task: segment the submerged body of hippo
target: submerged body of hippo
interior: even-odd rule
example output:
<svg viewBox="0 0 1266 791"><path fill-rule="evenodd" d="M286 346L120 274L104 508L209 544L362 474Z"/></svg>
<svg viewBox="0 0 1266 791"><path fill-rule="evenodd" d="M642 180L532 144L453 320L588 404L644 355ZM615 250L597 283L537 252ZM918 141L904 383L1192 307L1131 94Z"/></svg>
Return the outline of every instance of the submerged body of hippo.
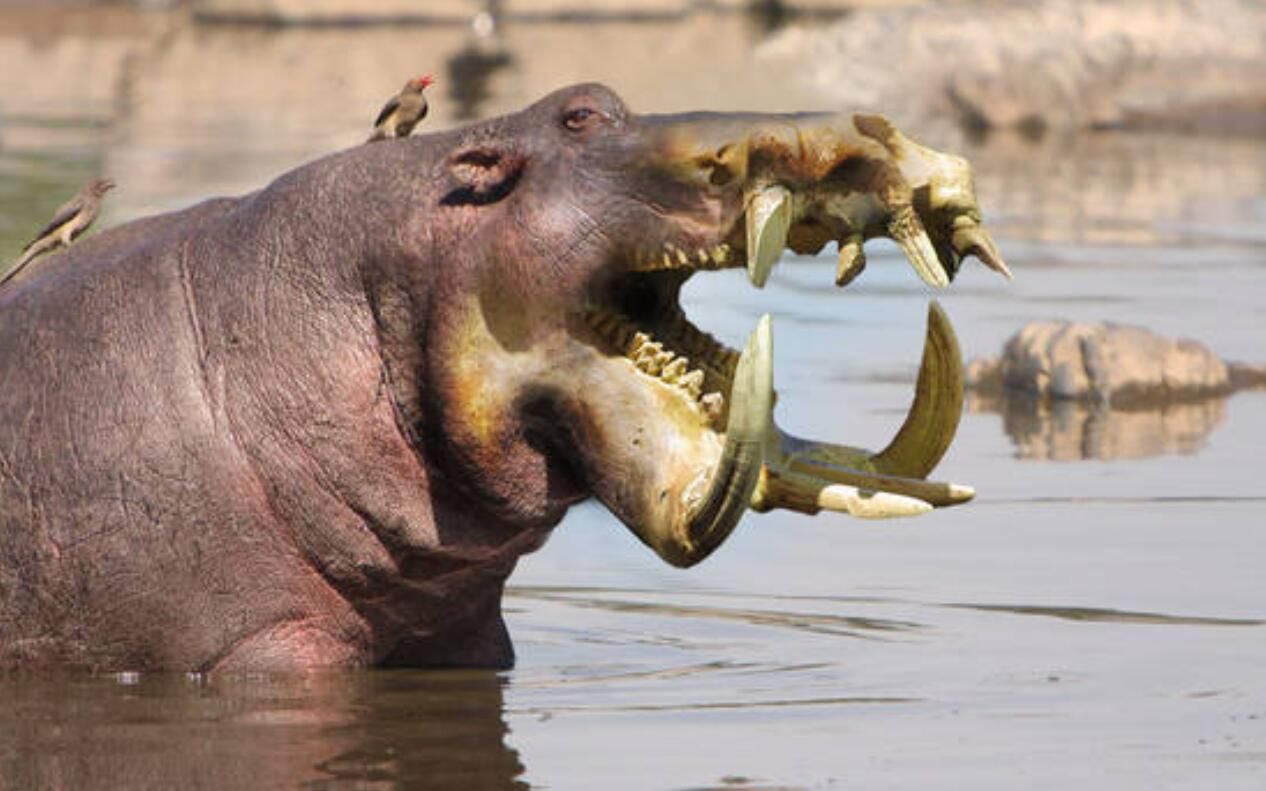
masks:
<svg viewBox="0 0 1266 791"><path fill-rule="evenodd" d="M669 563L691 565L716 549L747 508L839 509L864 516L912 513L969 499L969 488L923 480L951 441L961 405L961 363L949 324L933 307L915 405L893 443L881 453L791 438L772 425L770 324L763 320L741 356L692 326L677 307L678 288L696 270L745 265L760 282L785 245L803 252L841 241L841 281L862 267L861 240L882 234L897 239L926 280L944 286L967 252L1003 267L980 224L966 162L916 146L878 117L720 115L634 116L604 87L589 85L559 91L524 111L464 129L345 151L288 173L260 192L141 220L99 234L21 274L0 292L0 667L222 670L374 665L509 665L514 655L499 611L502 588L518 557L539 547L570 505L593 495Z"/></svg>

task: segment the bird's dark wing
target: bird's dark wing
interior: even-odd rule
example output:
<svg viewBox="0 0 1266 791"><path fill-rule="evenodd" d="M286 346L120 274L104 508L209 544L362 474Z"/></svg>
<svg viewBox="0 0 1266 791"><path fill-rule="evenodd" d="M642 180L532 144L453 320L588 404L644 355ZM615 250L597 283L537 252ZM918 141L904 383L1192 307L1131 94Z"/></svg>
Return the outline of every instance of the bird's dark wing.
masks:
<svg viewBox="0 0 1266 791"><path fill-rule="evenodd" d="M400 100L399 96L393 97L384 105L374 123L375 128L380 125L400 106Z"/></svg>
<svg viewBox="0 0 1266 791"><path fill-rule="evenodd" d="M83 200L81 196L77 196L61 206L47 225L37 234L33 238L31 242L26 245L24 251L31 248L35 243L72 219L83 207Z"/></svg>

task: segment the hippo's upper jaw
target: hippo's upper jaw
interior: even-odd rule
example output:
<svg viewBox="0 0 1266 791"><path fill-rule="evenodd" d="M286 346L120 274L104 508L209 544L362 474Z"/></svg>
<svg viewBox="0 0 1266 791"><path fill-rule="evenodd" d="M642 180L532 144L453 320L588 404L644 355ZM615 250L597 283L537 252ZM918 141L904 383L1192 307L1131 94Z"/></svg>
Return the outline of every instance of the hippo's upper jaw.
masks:
<svg viewBox="0 0 1266 791"><path fill-rule="evenodd" d="M462 426L510 424L549 460L553 478L593 494L666 561L686 567L703 559L724 540L747 508L833 509L867 517L909 515L971 499L970 488L924 480L950 445L962 408L961 361L951 327L938 306L932 305L915 406L895 439L882 453L791 438L772 424L772 327L766 316L740 355L689 323L677 302L681 285L697 271L745 266L752 283L761 288L784 248L812 254L834 239L840 246L839 284L846 284L864 268L862 241L879 235L896 240L926 283L947 286L967 253L1010 275L983 228L966 161L918 146L877 116L731 115L635 116L604 87L588 85L560 91L521 114L550 124L548 146L503 144L504 124L478 133L453 158L473 210L513 217L529 238L495 246L476 313L459 345L479 361L457 393L484 386L478 409L457 418ZM491 171L513 161L514 179ZM471 456L496 455L490 444Z"/></svg>

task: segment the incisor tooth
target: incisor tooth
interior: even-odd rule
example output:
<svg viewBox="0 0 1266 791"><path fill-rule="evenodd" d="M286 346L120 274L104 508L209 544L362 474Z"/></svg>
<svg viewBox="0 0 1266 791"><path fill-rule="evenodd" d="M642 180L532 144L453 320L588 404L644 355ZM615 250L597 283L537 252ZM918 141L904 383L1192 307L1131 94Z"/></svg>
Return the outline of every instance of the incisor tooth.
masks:
<svg viewBox="0 0 1266 791"><path fill-rule="evenodd" d="M780 185L770 185L762 188L748 197L746 217L747 245L747 270L750 282L758 288L763 288L786 243L792 217L792 206L791 193Z"/></svg>
<svg viewBox="0 0 1266 791"><path fill-rule="evenodd" d="M844 287L854 280L864 270L866 263L862 238L859 234L855 234L840 242L837 269L835 275L835 282L837 286Z"/></svg>
<svg viewBox="0 0 1266 791"><path fill-rule="evenodd" d="M689 259L688 255L685 250L680 249L676 249L676 253L678 260L681 265L685 266L689 264Z"/></svg>

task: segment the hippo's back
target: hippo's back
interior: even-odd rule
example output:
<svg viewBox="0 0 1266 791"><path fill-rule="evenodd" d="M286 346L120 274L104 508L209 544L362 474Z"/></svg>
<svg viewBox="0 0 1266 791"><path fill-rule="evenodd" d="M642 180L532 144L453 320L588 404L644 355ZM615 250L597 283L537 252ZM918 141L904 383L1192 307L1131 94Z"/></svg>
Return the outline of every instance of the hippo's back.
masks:
<svg viewBox="0 0 1266 791"><path fill-rule="evenodd" d="M188 283L189 267L215 263L188 260L189 243L203 225L217 223L238 201L220 200L133 223L84 239L63 253L40 260L0 290L0 667L37 664L94 664L103 654L112 661L139 667L165 664L181 654L197 655L206 636L173 622L181 609L164 607L164 601L179 602L184 609L212 606L217 576L229 573L215 561L212 543L233 540L204 529L212 523L238 525L247 533L253 519L249 472L234 456L232 441L209 408L197 317ZM102 645L107 635L129 635L117 645ZM168 656L137 654L163 644ZM206 503L224 503L223 510L211 514ZM175 643L157 636L164 631L178 636Z"/></svg>

